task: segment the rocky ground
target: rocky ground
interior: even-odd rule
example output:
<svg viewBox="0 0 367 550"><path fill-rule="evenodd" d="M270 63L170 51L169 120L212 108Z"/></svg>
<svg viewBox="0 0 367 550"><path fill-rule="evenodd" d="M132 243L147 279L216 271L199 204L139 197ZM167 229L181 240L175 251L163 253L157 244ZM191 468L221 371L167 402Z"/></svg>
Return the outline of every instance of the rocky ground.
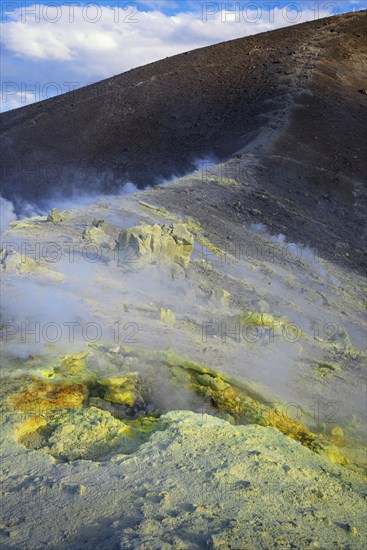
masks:
<svg viewBox="0 0 367 550"><path fill-rule="evenodd" d="M2 114L1 144L4 158L2 174L2 195L13 201L39 201L58 192L67 195L74 191L87 193L94 189L106 193L130 180L141 187L191 171L198 159L212 157L224 161L242 151L240 159L232 164L233 171L242 183L259 182L257 196L244 186L221 193L206 186L208 197L199 189L200 211L209 217L215 207L214 219L226 222L233 217L233 209L238 210L237 220L252 220L251 209L260 210L259 221L271 226L274 233L288 233L291 240L322 248L323 255L334 261L346 263L355 269L365 269L364 249L365 231L365 167L363 152L367 126L366 105L366 11L311 22L220 44L156 62L68 94ZM190 201L186 208L196 208L196 202Z"/></svg>
<svg viewBox="0 0 367 550"><path fill-rule="evenodd" d="M365 290L363 246L364 228L362 144L365 130L364 36L364 11L226 43L140 68L83 90L3 115L5 142L13 168L19 165L12 151L33 162L61 162L67 167L77 156L84 164L98 157L100 172L112 164L125 141L123 172L111 183L121 184L125 177L141 185L179 170L187 175L138 193L98 197L89 206L64 210L59 196L44 215L13 221L3 234L0 261L2 280L2 363L1 376L2 514L0 533L2 548L56 549L267 548L362 548L365 538L366 406L365 378L366 346ZM51 188L41 177L32 191L8 170L5 185L7 199L46 199ZM216 162L202 161L197 170L189 170L194 159L215 153ZM25 150L32 131L33 152ZM66 191L69 183L60 175L60 185ZM93 178L83 180L90 191Z"/></svg>
<svg viewBox="0 0 367 550"><path fill-rule="evenodd" d="M2 269L3 312L2 339L2 475L3 515L1 536L4 548L59 548L319 548L360 548L364 537L365 405L364 340L366 327L361 275L324 259L314 250L272 234L261 224L242 226L244 247L224 246L192 216L180 216L156 204L170 193L181 195L183 182L179 180L167 187L124 197L118 196L85 208L12 222L3 236ZM184 181L189 194L200 174L194 173ZM237 181L211 181L211 187L238 186Z"/></svg>

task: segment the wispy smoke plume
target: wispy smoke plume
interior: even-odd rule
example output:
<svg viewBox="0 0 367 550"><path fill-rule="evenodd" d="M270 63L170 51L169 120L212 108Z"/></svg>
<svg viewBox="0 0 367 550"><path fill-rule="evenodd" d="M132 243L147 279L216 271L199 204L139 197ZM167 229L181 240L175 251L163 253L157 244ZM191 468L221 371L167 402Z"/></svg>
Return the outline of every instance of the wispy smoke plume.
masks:
<svg viewBox="0 0 367 550"><path fill-rule="evenodd" d="M13 203L7 200L0 196L0 214L1 212L0 221L0 234L2 234L6 229L11 221L14 221L17 217L15 213L14 207Z"/></svg>

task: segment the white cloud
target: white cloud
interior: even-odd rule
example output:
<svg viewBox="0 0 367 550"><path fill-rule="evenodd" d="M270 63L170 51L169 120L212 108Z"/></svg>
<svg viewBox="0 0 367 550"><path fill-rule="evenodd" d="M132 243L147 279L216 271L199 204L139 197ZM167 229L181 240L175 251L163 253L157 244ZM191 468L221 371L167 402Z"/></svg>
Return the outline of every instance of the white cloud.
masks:
<svg viewBox="0 0 367 550"><path fill-rule="evenodd" d="M311 10L295 11L276 8L270 12L247 9L239 13L236 22L231 15L219 12L214 15L209 15L205 24L199 12L189 12L167 15L159 11L132 11L114 8L102 7L98 10L90 8L63 6L56 11L49 8L45 11L43 6L39 4L34 6L35 13L29 6L27 14L17 13L14 19L3 24L2 39L5 57L15 57L19 60L27 60L27 83L30 83L29 73L33 75L34 82L40 82L38 63L52 61L48 74L48 82L60 82L60 90L67 91L63 84L67 79L66 74L78 75L81 80L88 83L120 73L135 67L179 53L215 43L261 32L315 18L315 11ZM18 100L20 106L28 102L27 97L20 103L18 90L12 94L7 95L2 107L13 109ZM328 12L320 12L320 16L328 15ZM41 87L46 84L41 82Z"/></svg>
<svg viewBox="0 0 367 550"><path fill-rule="evenodd" d="M6 96L6 106L8 110L18 108L35 102L35 94L25 91L10 92L7 94L4 87L3 93L4 99Z"/></svg>

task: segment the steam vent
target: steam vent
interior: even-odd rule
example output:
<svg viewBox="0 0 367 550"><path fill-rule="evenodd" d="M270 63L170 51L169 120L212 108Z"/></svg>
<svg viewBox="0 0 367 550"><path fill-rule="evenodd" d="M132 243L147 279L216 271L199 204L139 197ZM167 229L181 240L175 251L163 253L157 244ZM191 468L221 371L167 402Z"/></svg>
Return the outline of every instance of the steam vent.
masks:
<svg viewBox="0 0 367 550"><path fill-rule="evenodd" d="M251 27L251 35L228 41L227 26L218 27L227 41L171 56L61 95L4 112L1 116L2 177L1 294L1 548L21 550L165 550L362 549L366 542L366 255L366 168L364 156L367 122L367 11L358 11L279 28ZM170 2L154 2L139 16L162 18L162 34L172 17L178 29L189 13L161 12ZM195 28L211 30L215 27L186 25L187 50ZM54 55L61 39L55 24ZM91 35L89 47L98 49L98 39Z"/></svg>

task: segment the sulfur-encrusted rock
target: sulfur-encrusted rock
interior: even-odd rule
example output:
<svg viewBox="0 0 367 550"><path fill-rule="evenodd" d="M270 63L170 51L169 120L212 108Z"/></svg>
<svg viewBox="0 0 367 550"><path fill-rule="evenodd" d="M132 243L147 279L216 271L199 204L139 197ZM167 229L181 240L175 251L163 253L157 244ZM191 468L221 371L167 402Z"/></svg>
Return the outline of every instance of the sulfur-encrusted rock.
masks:
<svg viewBox="0 0 367 550"><path fill-rule="evenodd" d="M47 217L47 221L51 222L55 224L59 224L62 220L62 218L57 208L53 208L50 212Z"/></svg>
<svg viewBox="0 0 367 550"><path fill-rule="evenodd" d="M136 400L139 396L137 385L137 377L135 373L128 373L125 375L119 375L100 378L97 382L104 390L104 399L110 402L130 407L134 406Z"/></svg>
<svg viewBox="0 0 367 550"><path fill-rule="evenodd" d="M47 442L47 446L45 450L56 456L69 460L74 460L82 458L95 460L108 454L119 446L127 439L131 429L123 422L113 417L109 412L101 410L95 407L90 407L74 411L64 411L50 422L50 426L53 431Z"/></svg>
<svg viewBox="0 0 367 550"><path fill-rule="evenodd" d="M176 321L176 319L174 313L168 308L161 308L160 317L161 321L169 325L174 325Z"/></svg>
<svg viewBox="0 0 367 550"><path fill-rule="evenodd" d="M200 385L205 386L210 386L210 382L213 378L209 375L207 374L203 374L201 375L197 375L197 379Z"/></svg>
<svg viewBox="0 0 367 550"><path fill-rule="evenodd" d="M215 289L213 293L215 298L219 301L220 301L222 305L228 305L231 297L231 294L227 291L223 289Z"/></svg>
<svg viewBox="0 0 367 550"><path fill-rule="evenodd" d="M33 414L43 414L48 411L66 408L79 408L83 406L88 396L88 389L84 384L78 383L63 383L61 382L53 383L35 379L29 387L28 391L17 393L10 398L11 403L21 412L29 412Z"/></svg>
<svg viewBox="0 0 367 550"><path fill-rule="evenodd" d="M194 246L194 237L183 223L177 223L172 225L163 224L145 225L122 231L119 236L116 248L119 254L120 263L132 264L144 260L152 263L157 261L175 263L185 268L189 263Z"/></svg>
<svg viewBox="0 0 367 550"><path fill-rule="evenodd" d="M85 369L86 365L87 358L89 354L89 351L83 351L83 352L66 355L60 358L60 362L62 366L63 370L72 375L82 375Z"/></svg>
<svg viewBox="0 0 367 550"><path fill-rule="evenodd" d="M322 379L322 378L332 376L336 374L341 371L341 368L337 363L328 361L320 361L315 364L315 370L316 376Z"/></svg>
<svg viewBox="0 0 367 550"><path fill-rule="evenodd" d="M231 386L228 384L221 379L222 378L215 377L210 380L210 387L214 390L218 391L222 391Z"/></svg>
<svg viewBox="0 0 367 550"><path fill-rule="evenodd" d="M238 319L241 325L250 326L257 326L278 331L284 327L291 329L295 328L290 324L289 324L286 318L282 317L275 317L269 313L263 313L255 311L247 311L239 315Z"/></svg>
<svg viewBox="0 0 367 550"><path fill-rule="evenodd" d="M116 240L117 234L116 230L107 222L98 218L93 221L92 226L86 229L83 233L83 238L98 245L110 248L114 248L116 244Z"/></svg>
<svg viewBox="0 0 367 550"><path fill-rule="evenodd" d="M241 323L246 325L265 326L270 326L274 323L275 319L271 314L267 313L263 313L252 311L248 311L241 314L240 319Z"/></svg>
<svg viewBox="0 0 367 550"><path fill-rule="evenodd" d="M64 277L63 273L55 272L48 267L42 265L25 254L21 254L15 251L8 251L4 248L0 254L0 270L9 273L19 275L28 275L33 274L51 280L49 281L59 282L63 281Z"/></svg>
<svg viewBox="0 0 367 550"><path fill-rule="evenodd" d="M45 427L47 423L44 417L39 415L37 416L30 416L19 425L16 430L16 435L19 440L26 436L35 432L39 429Z"/></svg>
<svg viewBox="0 0 367 550"><path fill-rule="evenodd" d="M202 374L204 375L197 375L197 381L198 381L200 385L209 387L214 390L217 391L222 391L230 387L230 385L222 380L221 378L212 376L207 374Z"/></svg>

